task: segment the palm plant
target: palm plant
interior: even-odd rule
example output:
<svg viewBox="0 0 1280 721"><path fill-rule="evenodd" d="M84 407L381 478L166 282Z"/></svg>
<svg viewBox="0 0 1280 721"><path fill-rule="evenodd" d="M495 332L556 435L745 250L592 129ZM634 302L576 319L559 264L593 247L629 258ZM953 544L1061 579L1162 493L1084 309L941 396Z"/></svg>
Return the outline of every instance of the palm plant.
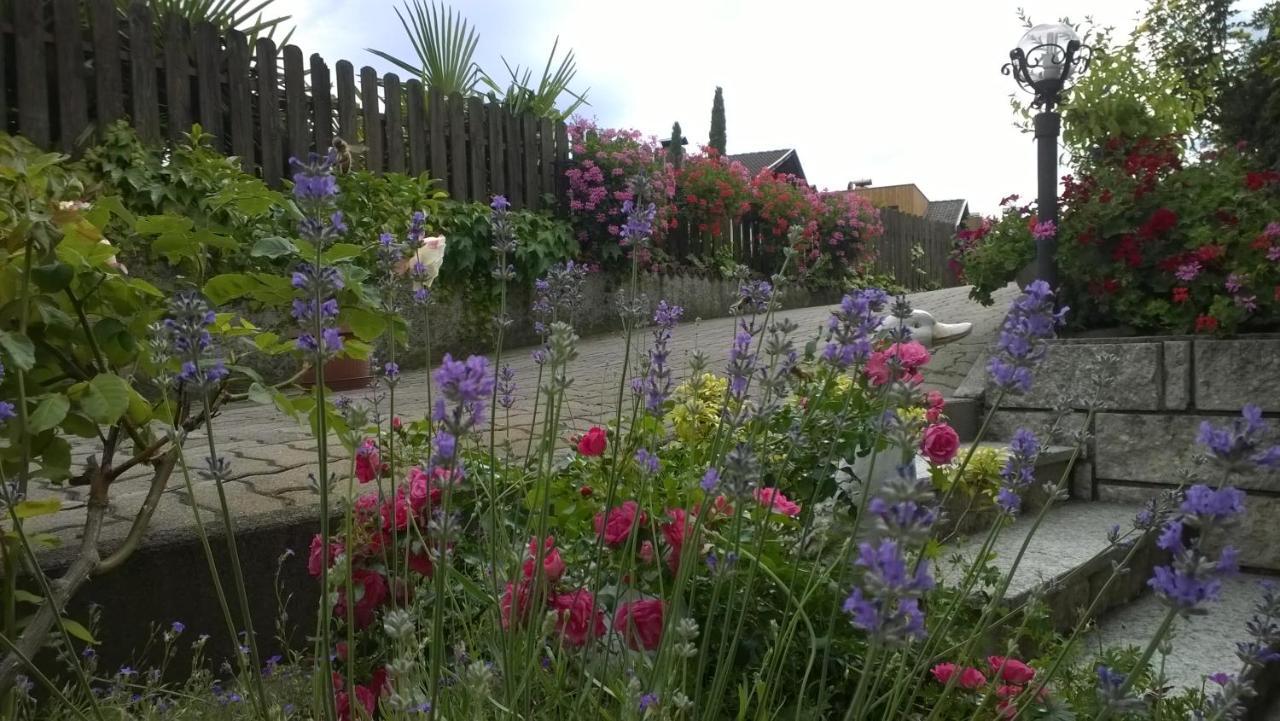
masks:
<svg viewBox="0 0 1280 721"><path fill-rule="evenodd" d="M479 36L463 16L444 5L428 4L421 0L406 0L404 13L397 7L396 12L418 56L416 65L396 57L384 51L371 48L366 50L421 78L426 87L439 90L446 95L455 93L469 95L474 93L483 73L473 59Z"/></svg>
<svg viewBox="0 0 1280 721"><path fill-rule="evenodd" d="M275 0L268 0L244 0L152 0L151 5L159 27L163 28L171 16L176 15L186 20L192 25L202 22L209 22L222 31L233 29L241 31L252 39L262 36L271 37L292 16L264 17L263 13ZM130 0L116 0L121 12L127 12ZM290 27L279 44L286 44L294 31Z"/></svg>
<svg viewBox="0 0 1280 721"><path fill-rule="evenodd" d="M577 69L573 51L569 50L552 73L552 68L558 48L558 36L547 59L542 76L536 88L531 85L532 70L517 65L513 68L504 57L503 61L510 76L510 82L503 96L505 102L514 113L530 112L540 117L562 120L572 115L578 108L587 103L585 91L578 93L570 90L568 86L576 75ZM566 109L560 110L557 106L560 96L566 93L575 99ZM496 93L503 93L502 89L493 78L485 74L482 80Z"/></svg>

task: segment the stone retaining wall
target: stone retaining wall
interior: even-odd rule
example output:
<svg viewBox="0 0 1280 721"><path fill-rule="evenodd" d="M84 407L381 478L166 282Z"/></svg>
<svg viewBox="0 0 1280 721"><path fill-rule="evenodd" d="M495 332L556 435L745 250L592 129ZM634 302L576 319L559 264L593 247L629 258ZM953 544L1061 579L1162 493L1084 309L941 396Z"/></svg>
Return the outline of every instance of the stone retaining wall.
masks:
<svg viewBox="0 0 1280 721"><path fill-rule="evenodd" d="M1106 501L1135 501L1178 485L1183 472L1194 467L1200 449L1194 441L1202 421L1227 425L1247 402L1260 406L1273 426L1280 425L1280 334L1263 334L1230 339L1176 336L1102 339L1063 339L1054 341L1028 395L1004 398L992 421L988 438L1006 440L1019 425L1038 431L1063 405L1071 409L1062 426L1066 433L1078 430L1086 419L1090 401L1096 402L1097 411L1090 426L1087 462L1079 465L1071 490L1074 497ZM1236 534L1244 565L1280 571L1280 470L1239 473L1230 482L1250 492L1246 519ZM988 408L994 400L994 391L980 387L985 379L981 363L956 395L983 398ZM1119 359L1107 377L1100 377L1098 358L1104 352Z"/></svg>

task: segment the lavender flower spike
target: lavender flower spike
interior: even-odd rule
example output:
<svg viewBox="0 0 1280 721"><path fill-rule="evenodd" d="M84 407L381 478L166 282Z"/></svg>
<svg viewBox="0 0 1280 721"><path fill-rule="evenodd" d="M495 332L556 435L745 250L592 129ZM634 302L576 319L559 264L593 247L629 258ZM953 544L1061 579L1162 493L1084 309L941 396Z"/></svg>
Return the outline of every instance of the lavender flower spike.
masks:
<svg viewBox="0 0 1280 721"><path fill-rule="evenodd" d="M1054 294L1046 282L1038 279L1030 284L1019 298L1014 301L1001 329L997 344L997 354L992 357L987 367L991 382L1006 392L1021 394L1029 392L1032 382L1032 370L1043 358L1047 350L1046 341L1055 335L1055 330L1064 324L1068 308L1054 309Z"/></svg>
<svg viewBox="0 0 1280 721"><path fill-rule="evenodd" d="M668 363L669 351L668 344L672 334L672 330L682 317L683 307L672 305L663 300L660 301L653 318L655 325L653 346L649 353L646 376L643 383L646 411L654 415L661 415L663 405L669 397L671 388L671 370Z"/></svg>

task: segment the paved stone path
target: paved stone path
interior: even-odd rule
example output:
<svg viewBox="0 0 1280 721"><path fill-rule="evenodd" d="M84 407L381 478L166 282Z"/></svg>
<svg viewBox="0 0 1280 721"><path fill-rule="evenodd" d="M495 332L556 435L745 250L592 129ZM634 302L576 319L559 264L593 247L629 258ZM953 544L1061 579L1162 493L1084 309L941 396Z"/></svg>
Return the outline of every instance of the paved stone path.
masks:
<svg viewBox="0 0 1280 721"><path fill-rule="evenodd" d="M309 431L274 408L245 402L226 407L213 421L218 450L232 462L232 480L224 485L231 506L241 520L318 502L308 485L308 475L315 465L316 447ZM910 295L913 306L933 313L941 321L975 323L970 337L938 349L925 374L930 386L946 392L956 388L992 338L1017 288L1011 286L996 294L996 303L987 309L967 299L967 286ZM617 333L580 340L578 357L569 370L574 379L564 430L566 438L612 415L623 370L623 338ZM734 332L735 318L722 318L681 324L674 332L670 360L677 382L688 374L687 357L697 349L707 355L709 370L720 370ZM148 492L149 468L126 473L113 486L110 513L101 535L106 547L123 538ZM528 349L517 349L504 358L516 372L517 402L508 415L499 418L512 442L527 438L537 367L531 360ZM84 520L84 489L32 489L32 497L60 494L65 502L60 513L30 520L28 530L53 532L67 545L76 539ZM192 502L180 473L175 472L147 531L148 538L169 535L192 524ZM426 371L404 373L397 389L397 414L410 419L426 415ZM798 348L811 339L830 314L829 305L780 312L800 326L795 336ZM212 520L219 505L213 484L193 478L194 504ZM197 468L207 454L203 432L187 440L188 463ZM633 360L647 348L649 331L641 331L633 340ZM79 467L93 448L83 448L73 459L73 467ZM367 396L369 392L356 392L353 397Z"/></svg>

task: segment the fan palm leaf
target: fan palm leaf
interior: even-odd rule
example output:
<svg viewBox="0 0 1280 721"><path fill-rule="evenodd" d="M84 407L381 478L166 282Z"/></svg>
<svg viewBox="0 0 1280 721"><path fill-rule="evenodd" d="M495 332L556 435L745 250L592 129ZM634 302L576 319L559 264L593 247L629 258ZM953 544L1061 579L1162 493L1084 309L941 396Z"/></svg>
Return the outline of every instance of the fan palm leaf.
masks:
<svg viewBox="0 0 1280 721"><path fill-rule="evenodd" d="M368 48L370 52L421 78L426 87L448 94L472 95L481 79L482 72L473 59L478 42L478 35L465 18L447 6L421 0L406 0L403 14L398 7L396 13L418 57L417 65L381 50Z"/></svg>

